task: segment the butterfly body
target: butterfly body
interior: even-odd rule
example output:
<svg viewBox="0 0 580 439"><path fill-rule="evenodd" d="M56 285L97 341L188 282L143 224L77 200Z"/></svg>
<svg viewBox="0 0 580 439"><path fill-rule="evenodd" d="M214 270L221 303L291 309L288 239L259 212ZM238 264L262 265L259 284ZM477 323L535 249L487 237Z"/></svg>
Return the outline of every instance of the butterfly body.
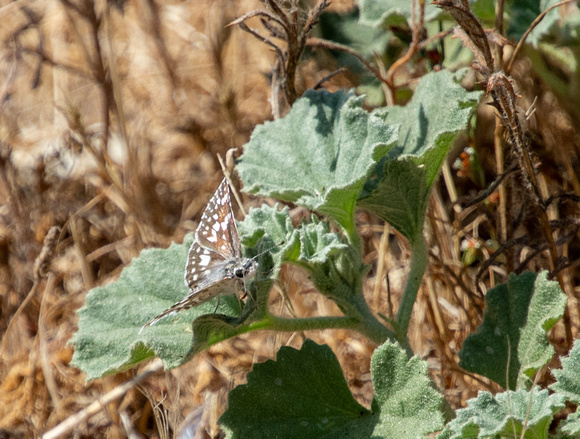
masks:
<svg viewBox="0 0 580 439"><path fill-rule="evenodd" d="M195 238L189 250L185 271L185 283L190 290L187 296L147 322L142 328L153 325L162 319L174 313L200 305L220 295L235 294L245 289L245 283L255 275L257 268L257 262L253 259L242 257L239 237L232 211L230 191L227 181L224 179L208 203L195 233Z"/></svg>

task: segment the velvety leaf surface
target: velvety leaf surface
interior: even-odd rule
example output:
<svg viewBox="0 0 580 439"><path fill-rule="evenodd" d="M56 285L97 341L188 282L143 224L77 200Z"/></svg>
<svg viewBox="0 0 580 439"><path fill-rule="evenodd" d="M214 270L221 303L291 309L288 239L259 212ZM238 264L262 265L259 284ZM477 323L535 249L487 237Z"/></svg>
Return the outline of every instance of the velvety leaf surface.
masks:
<svg viewBox="0 0 580 439"><path fill-rule="evenodd" d="M421 233L427 202L431 187L438 174L441 164L458 133L464 130L481 94L480 92L468 92L456 82L458 78L446 70L426 75L421 79L412 99L405 107L394 106L375 111L377 115L381 114L388 125L401 125L398 142L377 165L360 196L359 205L374 212L392 225L410 240L417 234Z"/></svg>
<svg viewBox="0 0 580 439"><path fill-rule="evenodd" d="M132 367L139 362L156 355L162 359L165 369L173 368L183 364L192 340L191 324L197 316L214 312L216 305L215 300L167 318L139 333L141 326L150 319L185 296L189 292L183 281L187 253L194 235L188 235L183 244L173 244L167 249L146 249L123 270L118 280L107 285L94 288L87 294L85 306L79 310L78 330L72 341L75 350L72 363L86 373L89 380ZM230 314L240 313L236 298L230 297L221 299L219 312Z"/></svg>
<svg viewBox="0 0 580 439"><path fill-rule="evenodd" d="M558 382L551 385L549 388L566 396L568 400L576 404L580 404L580 342L576 340L569 354L569 356L561 358L561 369L552 370L552 373Z"/></svg>
<svg viewBox="0 0 580 439"><path fill-rule="evenodd" d="M369 411L356 402L351 393L343 376L342 370L332 350L327 345L321 346L307 339L300 350L289 347L283 347L279 350L276 361L269 360L263 363L255 364L253 371L247 375L247 384L238 386L230 392L228 408L218 422L229 430L229 438L266 438L283 437L288 439L295 438L354 438L369 437L370 431L369 418L373 418ZM348 436L343 433L350 430Z"/></svg>
<svg viewBox="0 0 580 439"><path fill-rule="evenodd" d="M419 438L443 428L443 420L439 409L443 397L434 389L427 373L428 369L428 363L416 357L408 359L406 352L397 345L387 342L375 350L371 362L371 371L374 385L375 395L373 403L373 411L378 413L378 421L373 433L373 438L393 437L402 438Z"/></svg>
<svg viewBox="0 0 580 439"><path fill-rule="evenodd" d="M237 169L247 192L295 203L331 217L349 231L354 233L354 213L357 197L372 167L390 148L396 140L398 127L386 124L381 118L360 108L364 98L354 96L352 92L333 92L308 90L304 96L297 100L288 114L284 118L256 127L239 160Z"/></svg>
<svg viewBox="0 0 580 439"><path fill-rule="evenodd" d="M566 303L566 296L561 290L557 282L547 280L547 271L537 275L527 272L519 276L510 274L507 284L501 284L486 293L486 307L483 322L476 332L467 337L459 354L461 367L467 370L490 378L505 388L529 388L535 372L546 364L553 357L554 349L546 337L546 332L562 317ZM506 383L506 367L509 362L509 384Z"/></svg>
<svg viewBox="0 0 580 439"><path fill-rule="evenodd" d="M386 437L417 438L442 428L443 424L439 408L442 398L431 386L427 373L427 363L415 357L409 361L403 349L391 343L384 344L375 351L372 361L372 373L375 390L372 412L359 405L352 396L345 381L338 361L328 346L320 346L307 339L299 351L289 347L281 347L276 360L254 365L254 370L248 374L248 384L236 387L230 394L228 409L220 419L220 423L228 432L228 438L258 438L269 437L298 438L382 438Z"/></svg>
<svg viewBox="0 0 580 439"><path fill-rule="evenodd" d="M567 419L563 420L560 424L561 438L578 438L580 434L580 412L577 411L568 415Z"/></svg>
<svg viewBox="0 0 580 439"><path fill-rule="evenodd" d="M540 390L536 387L530 392L523 390L503 392L494 396L488 392L480 392L478 397L468 401L468 408L457 410L457 417L448 424L445 430L438 438L465 439L497 437L525 438L534 439L546 439L550 437L548 430L554 414L565 406L563 396L557 394L549 395L548 390Z"/></svg>

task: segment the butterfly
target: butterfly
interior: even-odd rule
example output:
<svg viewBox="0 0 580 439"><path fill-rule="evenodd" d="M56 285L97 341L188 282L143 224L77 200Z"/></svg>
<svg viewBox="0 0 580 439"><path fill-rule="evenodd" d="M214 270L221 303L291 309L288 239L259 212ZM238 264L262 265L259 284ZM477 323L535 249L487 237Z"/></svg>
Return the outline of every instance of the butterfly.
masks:
<svg viewBox="0 0 580 439"><path fill-rule="evenodd" d="M195 233L195 238L189 250L185 270L185 283L189 288L189 294L183 299L173 305L146 323L141 329L155 324L169 315L204 303L219 295L234 294L244 289L246 281L254 277L257 270L258 265L254 258L243 258L241 252L241 245L234 217L232 211L230 189L225 177L205 208Z"/></svg>

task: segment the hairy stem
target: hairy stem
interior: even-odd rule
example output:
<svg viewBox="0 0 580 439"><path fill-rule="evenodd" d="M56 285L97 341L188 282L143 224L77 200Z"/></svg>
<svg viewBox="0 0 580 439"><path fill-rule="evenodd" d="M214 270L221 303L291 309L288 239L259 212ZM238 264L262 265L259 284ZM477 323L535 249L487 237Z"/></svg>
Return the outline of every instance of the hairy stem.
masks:
<svg viewBox="0 0 580 439"><path fill-rule="evenodd" d="M412 251L412 258L410 272L397 316L397 330L399 342L404 346L408 345L407 333L414 303L415 303L417 296L427 264L428 259L425 242L422 233L417 233L414 239L411 243Z"/></svg>

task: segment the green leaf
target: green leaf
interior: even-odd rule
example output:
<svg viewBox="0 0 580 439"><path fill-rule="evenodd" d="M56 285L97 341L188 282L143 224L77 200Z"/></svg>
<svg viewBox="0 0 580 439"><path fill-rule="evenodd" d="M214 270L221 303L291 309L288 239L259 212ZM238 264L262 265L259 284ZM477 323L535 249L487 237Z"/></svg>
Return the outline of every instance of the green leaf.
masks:
<svg viewBox="0 0 580 439"><path fill-rule="evenodd" d="M313 215L310 223L304 223L300 229L300 256L295 262L309 271L311 280L319 291L327 297L336 302L343 312L349 316L352 310L357 315L355 295L362 292L360 288L360 281L365 268L360 259L359 251L350 246L343 243L338 235L331 233L327 222L320 221Z"/></svg>
<svg viewBox="0 0 580 439"><path fill-rule="evenodd" d="M349 12L341 14L326 11L321 14L317 29L320 33L321 38L347 46L367 60L371 60L386 53L389 42L395 38L392 33L385 32L381 29L362 24L359 20L359 12L356 8ZM365 96L366 106L375 107L384 105L385 99L382 83L368 70L356 56L343 50L329 50L329 55L333 57L338 66L346 67L350 73L357 75L358 81L357 94ZM316 48L318 53L321 49ZM320 55L314 54L315 57Z"/></svg>
<svg viewBox="0 0 580 439"><path fill-rule="evenodd" d="M296 261L308 266L325 263L331 255L348 248L348 245L342 243L339 236L335 233L331 233L328 223L319 220L313 215L310 223L303 223L299 230L300 234L300 255Z"/></svg>
<svg viewBox="0 0 580 439"><path fill-rule="evenodd" d="M477 1L472 1L470 6L473 13L479 20L483 22L484 27L493 26L495 22L495 0L475 0Z"/></svg>
<svg viewBox="0 0 580 439"><path fill-rule="evenodd" d="M518 42L532 23L543 11L554 4L558 3L559 0L518 0L512 2L510 10L510 24L507 33L508 37ZM551 28L559 19L559 15L558 8L553 8L534 29L527 38L526 42L537 48L539 43L543 36L547 34Z"/></svg>
<svg viewBox="0 0 580 439"><path fill-rule="evenodd" d="M554 414L565 406L563 396L557 394L549 395L548 390L539 390L536 386L531 392L523 390L503 392L494 396L488 392L480 392L477 398L468 401L468 408L457 410L457 417L447 425L445 430L439 438L443 437L452 439L467 438L471 439L475 438L502 437L540 439L550 437L548 430Z"/></svg>
<svg viewBox="0 0 580 439"><path fill-rule="evenodd" d="M261 238L266 234L274 243L279 243L283 241L288 244L289 239L294 239L294 228L289 213L288 207L284 207L280 212L278 203L272 207L266 204L258 208L251 207L244 220L237 223L238 231L241 239L245 246L252 248L255 247Z"/></svg>
<svg viewBox="0 0 580 439"><path fill-rule="evenodd" d="M507 284L501 284L486 293L486 307L483 322L476 332L467 337L459 354L459 366L467 370L490 378L505 388L529 388L534 374L552 358L554 351L545 334L563 315L566 303L566 296L560 288L557 282L547 281L547 271L537 274L526 272L519 276L510 274ZM506 367L509 375L509 385L506 381Z"/></svg>
<svg viewBox="0 0 580 439"><path fill-rule="evenodd" d="M440 406L443 400L442 396L432 388L432 383L427 373L428 369L428 363L416 357L408 359L406 352L396 345L390 342L386 342L375 350L371 362L371 370L374 386L375 394L373 402L373 411L378 412L379 418L372 437L391 438L412 438L423 437L427 434L443 428L443 421L440 411Z"/></svg>
<svg viewBox="0 0 580 439"><path fill-rule="evenodd" d="M288 212L288 207L278 212L278 205L272 207L265 205L258 209L251 209L243 222L239 223L239 232L244 238L244 243L251 245L256 245L258 238L269 237L270 241L286 239L285 243L277 253L272 252L276 264L274 270L260 262L259 271L278 272L282 263L287 262L294 263L308 270L315 285L321 293L347 307L351 301L357 278L361 275L362 266L356 264L355 260L347 256L355 251L342 241L336 233L331 233L328 222L322 221L313 215L310 222L303 222L298 228L294 229ZM257 253L255 248L247 253ZM349 260L341 263L345 257ZM261 248L267 247L264 243Z"/></svg>
<svg viewBox="0 0 580 439"><path fill-rule="evenodd" d="M464 130L482 92L468 92L456 82L457 78L446 70L425 75L421 80L410 103L404 107L394 106L375 111L377 115L381 114L389 125L400 125L399 142L377 165L360 196L359 205L375 213L392 225L411 241L422 232L427 203L431 187L438 174L441 165L457 134Z"/></svg>
<svg viewBox="0 0 580 439"><path fill-rule="evenodd" d="M385 51L389 37L383 30L368 26L359 21L359 13L356 9L345 14L339 14L332 12L326 12L320 15L319 29L321 33L322 38L348 46L368 60L373 58L377 54L381 54ZM356 66L360 71L356 73L363 73L362 65L358 59L352 55L337 50L336 56L339 65Z"/></svg>
<svg viewBox="0 0 580 439"><path fill-rule="evenodd" d="M567 419L563 420L560 424L560 430L561 434L560 438L577 438L580 434L580 412L576 411L577 412L569 414Z"/></svg>
<svg viewBox="0 0 580 439"><path fill-rule="evenodd" d="M551 385L550 387L553 391L558 392L566 396L568 400L576 404L580 404L580 342L576 340L568 356L561 359L562 369L552 370L552 373L558 382Z"/></svg>
<svg viewBox="0 0 580 439"><path fill-rule="evenodd" d="M427 372L427 363L415 357L408 361L405 351L389 341L377 349L373 356L371 368L375 390L372 412L359 405L350 393L338 361L328 346L320 346L307 339L299 351L286 346L280 349L277 360L254 365L254 371L248 374L248 384L239 386L230 393L228 409L220 419L220 424L229 431L228 438L260 438L264 437L309 438L422 437L443 427L442 417L439 410L443 398L432 388Z"/></svg>
<svg viewBox="0 0 580 439"><path fill-rule="evenodd" d="M354 223L354 214L357 198L366 178L376 161L382 157L396 141L397 127L388 125L380 118L363 110L361 106L363 98L355 97L352 92L332 92L308 90L303 97L297 100L288 114L282 119L266 123L255 129L250 140L244 147L244 153L239 160L237 169L247 192L295 203L331 217L346 230L351 239L358 239Z"/></svg>
<svg viewBox="0 0 580 439"><path fill-rule="evenodd" d="M85 306L79 310L78 330L71 341L75 349L72 364L86 372L88 380L131 368L138 363L155 355L161 358L166 369L177 367L184 363L192 341L191 324L196 317L214 312L216 305L215 300L165 319L139 333L140 328L145 322L187 295L188 290L183 281L183 275L187 253L194 236L189 234L182 244L173 244L167 249L146 249L123 270L118 280L108 285L94 288L87 294ZM235 297L221 299L220 311L233 315L240 312Z"/></svg>
<svg viewBox="0 0 580 439"><path fill-rule="evenodd" d="M288 206L280 211L277 204L273 207L265 205L259 208L251 208L243 222L238 222L238 229L243 242L252 249L247 252L249 256L260 252L257 246L260 239L268 237L268 244L264 244L260 247L266 247L271 243L285 242L279 251L274 247L269 253L273 254L276 263L275 272L279 270L282 262L290 262L298 264L308 269L312 270L328 261L330 256L348 248L347 244L343 243L337 233L331 233L328 223L320 220L313 215L310 222L303 222L296 230L291 223Z"/></svg>
<svg viewBox="0 0 580 439"><path fill-rule="evenodd" d="M412 1L390 0L358 0L358 4L360 9L360 22L369 26L385 28L391 26L398 26L409 23L411 20ZM425 5L425 21L429 21L435 19L441 13L436 7L428 3ZM416 8L415 13L418 13ZM416 21L418 16L415 16Z"/></svg>
<svg viewBox="0 0 580 439"><path fill-rule="evenodd" d="M277 203L273 208L265 204L259 208L251 208L243 221L238 222L238 230L242 242L246 247L246 257L255 257L260 254L266 257L258 258L259 267L258 272L258 279L263 280L266 276L272 280L277 278L281 265L285 261L291 261L299 255L299 234L293 227L287 206L281 212ZM264 259L271 257L273 264L268 263Z"/></svg>
<svg viewBox="0 0 580 439"><path fill-rule="evenodd" d="M373 418L368 410L359 404L352 396L343 375L340 365L329 346L320 346L310 340L306 340L300 350L289 347L282 347L278 353L276 361L269 360L263 363L254 365L254 370L247 375L247 384L238 386L230 392L228 408L219 420L219 424L229 430L228 438L267 438L283 437L288 439L295 438L357 438L370 436Z"/></svg>
<svg viewBox="0 0 580 439"><path fill-rule="evenodd" d="M426 210L431 187L426 184L425 167L412 158L406 157L396 162L386 161L376 172L376 179L381 181L373 194L360 199L360 206L377 214L410 240L422 232L424 216Z"/></svg>

